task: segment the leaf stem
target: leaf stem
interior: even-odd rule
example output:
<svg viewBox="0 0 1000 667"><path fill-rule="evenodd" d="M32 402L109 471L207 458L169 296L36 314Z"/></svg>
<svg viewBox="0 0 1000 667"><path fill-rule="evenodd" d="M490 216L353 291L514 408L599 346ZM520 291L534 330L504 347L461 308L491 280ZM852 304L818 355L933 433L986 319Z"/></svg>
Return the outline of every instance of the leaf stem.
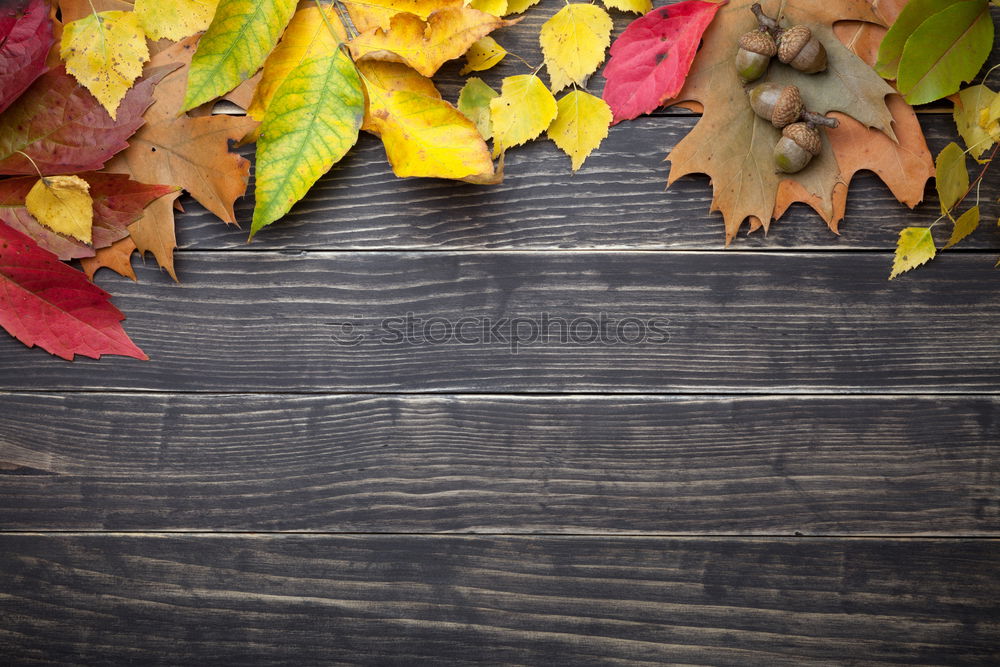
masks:
<svg viewBox="0 0 1000 667"><path fill-rule="evenodd" d="M26 153L20 150L16 150L15 152L22 155L30 162L35 169L40 179L44 181L45 178L37 165L33 159Z"/></svg>

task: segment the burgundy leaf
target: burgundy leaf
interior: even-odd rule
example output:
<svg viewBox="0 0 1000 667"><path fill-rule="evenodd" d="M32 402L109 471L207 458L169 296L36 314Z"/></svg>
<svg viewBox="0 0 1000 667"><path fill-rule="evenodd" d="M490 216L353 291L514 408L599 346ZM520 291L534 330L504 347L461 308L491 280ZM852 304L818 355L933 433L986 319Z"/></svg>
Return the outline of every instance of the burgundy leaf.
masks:
<svg viewBox="0 0 1000 667"><path fill-rule="evenodd" d="M45 70L46 57L54 41L52 24L47 3L43 0L31 0L17 3L11 9L0 9L6 15L0 16L0 114L9 107Z"/></svg>

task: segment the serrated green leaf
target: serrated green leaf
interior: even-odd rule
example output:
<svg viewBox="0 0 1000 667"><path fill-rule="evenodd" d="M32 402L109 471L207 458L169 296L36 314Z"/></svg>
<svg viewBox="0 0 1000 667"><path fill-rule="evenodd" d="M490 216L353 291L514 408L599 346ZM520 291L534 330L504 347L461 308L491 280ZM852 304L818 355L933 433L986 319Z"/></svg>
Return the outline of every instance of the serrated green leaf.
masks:
<svg viewBox="0 0 1000 667"><path fill-rule="evenodd" d="M209 28L200 39L189 70L186 93L182 111L186 111L224 94L255 74L277 42L295 9L297 0L220 0Z"/></svg>
<svg viewBox="0 0 1000 667"><path fill-rule="evenodd" d="M978 159L994 142L986 129L981 123L981 114L985 110L989 116L990 105L998 95L984 85L977 85L961 90L959 94L960 103L956 104L953 111L953 118L960 134L974 159Z"/></svg>
<svg viewBox="0 0 1000 667"><path fill-rule="evenodd" d="M458 110L473 122L484 139L489 140L492 136L492 128L490 110L490 101L500 95L478 77L471 77L466 83L460 92L457 104Z"/></svg>
<svg viewBox="0 0 1000 667"><path fill-rule="evenodd" d="M908 103L915 105L934 101L958 91L962 82L969 81L976 75L988 56L993 43L994 29L988 3L984 0L970 0L957 3L933 15L918 26L905 44L898 67L897 87Z"/></svg>
<svg viewBox="0 0 1000 667"><path fill-rule="evenodd" d="M926 20L933 15L954 4L956 0L911 0L904 7L884 37L880 45L875 70L883 77L889 79L896 79L898 74L899 61L906 43L915 30Z"/></svg>
<svg viewBox="0 0 1000 667"><path fill-rule="evenodd" d="M289 72L269 104L263 120L257 149L256 202L251 229L251 237L263 227L279 219L356 143L364 114L364 98L361 81L353 62L341 49L333 57L323 56L306 60Z"/></svg>
<svg viewBox="0 0 1000 667"><path fill-rule="evenodd" d="M910 227L902 230L897 243L890 280L903 273L919 266L934 258L936 254L936 249L929 227Z"/></svg>
<svg viewBox="0 0 1000 667"><path fill-rule="evenodd" d="M955 221L951 235L944 248L950 248L973 232L978 227L980 220L980 210L978 205L971 208L965 212Z"/></svg>
<svg viewBox="0 0 1000 667"><path fill-rule="evenodd" d="M947 214L954 205L959 201L969 188L969 178L964 153L957 143L951 142L939 153L935 161L936 177L936 187L940 202L942 213Z"/></svg>

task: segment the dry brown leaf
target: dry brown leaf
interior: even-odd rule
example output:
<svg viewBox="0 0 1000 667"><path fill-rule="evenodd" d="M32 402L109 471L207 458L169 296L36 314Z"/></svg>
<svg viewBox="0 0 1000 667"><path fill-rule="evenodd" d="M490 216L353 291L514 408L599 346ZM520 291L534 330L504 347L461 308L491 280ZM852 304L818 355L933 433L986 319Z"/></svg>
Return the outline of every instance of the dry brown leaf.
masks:
<svg viewBox="0 0 1000 667"><path fill-rule="evenodd" d="M97 270L103 267L108 268L125 277L136 280L136 275L131 264L132 253L137 249L135 242L131 237L125 237L111 245L96 251L95 256L86 258L80 260L83 271L92 281Z"/></svg>

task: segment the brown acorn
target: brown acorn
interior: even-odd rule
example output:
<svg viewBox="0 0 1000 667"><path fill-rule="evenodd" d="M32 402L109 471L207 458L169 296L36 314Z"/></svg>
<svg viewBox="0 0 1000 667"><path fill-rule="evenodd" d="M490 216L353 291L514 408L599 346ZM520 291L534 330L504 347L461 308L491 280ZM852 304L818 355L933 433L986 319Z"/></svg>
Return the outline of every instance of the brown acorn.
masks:
<svg viewBox="0 0 1000 667"><path fill-rule="evenodd" d="M796 69L805 73L817 73L825 70L827 66L827 53L823 46L806 25L796 25L780 33L778 40L778 49L777 54L781 62L789 65Z"/></svg>
<svg viewBox="0 0 1000 667"><path fill-rule="evenodd" d="M783 128L782 135L775 147L773 154L776 167L779 172L786 173L795 173L803 169L811 160L815 156L821 152L822 144L819 132L811 123L797 122Z"/></svg>
<svg viewBox="0 0 1000 667"><path fill-rule="evenodd" d="M749 91L749 98L751 107L757 115L771 122L773 126L780 129L797 120L804 109L799 90L795 85L784 86L769 82L765 82L757 85Z"/></svg>
<svg viewBox="0 0 1000 667"><path fill-rule="evenodd" d="M777 45L769 32L760 30L753 30L742 35L739 41L739 47L736 55L735 62L738 75L745 84L761 77L766 71L771 59L777 52Z"/></svg>

